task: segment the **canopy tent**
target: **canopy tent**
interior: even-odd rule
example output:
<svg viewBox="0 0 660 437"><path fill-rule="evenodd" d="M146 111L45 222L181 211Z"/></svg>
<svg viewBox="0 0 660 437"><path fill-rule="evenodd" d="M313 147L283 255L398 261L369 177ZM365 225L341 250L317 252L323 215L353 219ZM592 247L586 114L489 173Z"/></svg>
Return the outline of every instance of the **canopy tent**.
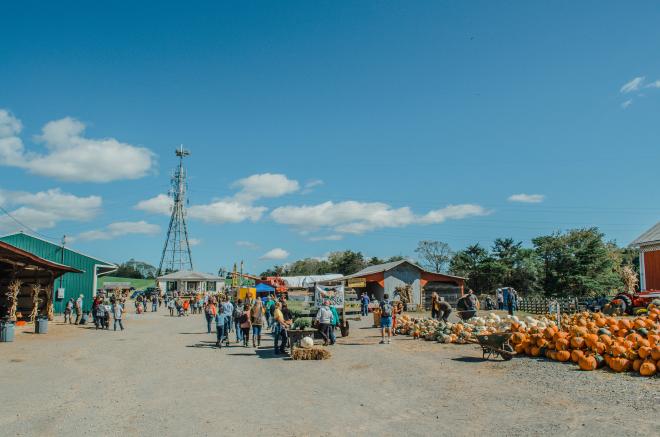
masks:
<svg viewBox="0 0 660 437"><path fill-rule="evenodd" d="M257 293L273 293L275 292L275 288L263 283L259 283L261 284L257 284L255 288L256 288Z"/></svg>

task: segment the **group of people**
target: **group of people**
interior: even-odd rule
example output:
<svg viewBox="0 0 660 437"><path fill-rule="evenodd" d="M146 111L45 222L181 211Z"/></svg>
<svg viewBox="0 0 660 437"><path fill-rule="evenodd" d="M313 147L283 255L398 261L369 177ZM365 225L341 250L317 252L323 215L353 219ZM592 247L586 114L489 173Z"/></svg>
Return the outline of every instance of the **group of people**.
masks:
<svg viewBox="0 0 660 437"><path fill-rule="evenodd" d="M92 304L92 315L94 323L96 329L104 329L109 330L111 318L114 322L112 330L116 331L118 326L123 332L124 328L123 321L124 307L124 303L123 299L112 298L109 300L101 296L96 296Z"/></svg>
<svg viewBox="0 0 660 437"><path fill-rule="evenodd" d="M506 310L512 316L517 309L517 308L520 301L520 297L515 289L511 287L505 287L503 288L498 288L496 291L497 305L499 310Z"/></svg>
<svg viewBox="0 0 660 437"><path fill-rule="evenodd" d="M221 349L224 343L226 348L230 343L230 333L234 332L236 345L241 343L245 347L249 347L251 333L252 337L252 347L257 349L261 345L263 325L270 329L274 339L274 349L276 354L285 354L288 341L288 332L293 322L293 315L289 310L285 299L275 300L271 295L264 299L249 299L245 301L238 299L234 304L227 295L221 299L212 296L204 298L203 309L206 319L207 333L212 334L212 326L215 326L216 338L216 346Z"/></svg>
<svg viewBox="0 0 660 437"><path fill-rule="evenodd" d="M83 299L84 295L80 293L80 296L76 299L70 298L67 302L65 306L64 313L64 323L75 324L78 325L83 317ZM75 322L73 322L73 315L75 312Z"/></svg>
<svg viewBox="0 0 660 437"><path fill-rule="evenodd" d="M150 296L142 295L143 294L138 295L135 301L136 314L140 314L146 312L149 305L151 306L151 312L157 312L159 307L162 305L163 301L162 297L158 294L154 293Z"/></svg>

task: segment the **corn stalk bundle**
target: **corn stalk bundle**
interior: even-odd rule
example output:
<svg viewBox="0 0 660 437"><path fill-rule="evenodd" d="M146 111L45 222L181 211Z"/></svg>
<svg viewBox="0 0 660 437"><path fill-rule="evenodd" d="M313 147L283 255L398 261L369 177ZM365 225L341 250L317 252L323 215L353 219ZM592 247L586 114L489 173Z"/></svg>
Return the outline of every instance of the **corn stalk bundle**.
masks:
<svg viewBox="0 0 660 437"><path fill-rule="evenodd" d="M47 311L46 315L49 321L52 321L54 318L54 313L53 302L52 297L53 291L51 287L47 287L44 289L46 296L47 307L46 311Z"/></svg>
<svg viewBox="0 0 660 437"><path fill-rule="evenodd" d="M325 360L331 358L331 353L327 349L317 346L308 349L296 348L292 355L292 360Z"/></svg>
<svg viewBox="0 0 660 437"><path fill-rule="evenodd" d="M6 296L8 300L9 308L9 320L16 321L16 312L18 300L18 295L20 291L22 283L18 280L15 280L10 283L7 291Z"/></svg>
<svg viewBox="0 0 660 437"><path fill-rule="evenodd" d="M412 286L408 284L404 286L399 286L395 288L395 292L399 295L401 302L405 304L410 303L412 300Z"/></svg>
<svg viewBox="0 0 660 437"><path fill-rule="evenodd" d="M38 314L38 310L41 300L39 296L41 289L41 284L33 284L32 287L32 297L33 307L29 316L30 322L34 323Z"/></svg>
<svg viewBox="0 0 660 437"><path fill-rule="evenodd" d="M636 273L630 265L625 265L621 271L621 277L625 285L626 291L631 293L635 293L634 292L638 284L638 277Z"/></svg>

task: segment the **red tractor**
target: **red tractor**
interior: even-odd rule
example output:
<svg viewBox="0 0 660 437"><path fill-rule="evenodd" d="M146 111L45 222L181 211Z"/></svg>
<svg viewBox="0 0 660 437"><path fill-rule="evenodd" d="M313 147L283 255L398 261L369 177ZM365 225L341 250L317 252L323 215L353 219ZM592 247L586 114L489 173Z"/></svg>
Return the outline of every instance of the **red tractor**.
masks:
<svg viewBox="0 0 660 437"><path fill-rule="evenodd" d="M627 292L619 292L607 306L611 313L618 312L621 314L626 314L633 315L635 308L645 308L655 300L660 300L660 291L656 290L649 290L645 291L638 291L633 293Z"/></svg>

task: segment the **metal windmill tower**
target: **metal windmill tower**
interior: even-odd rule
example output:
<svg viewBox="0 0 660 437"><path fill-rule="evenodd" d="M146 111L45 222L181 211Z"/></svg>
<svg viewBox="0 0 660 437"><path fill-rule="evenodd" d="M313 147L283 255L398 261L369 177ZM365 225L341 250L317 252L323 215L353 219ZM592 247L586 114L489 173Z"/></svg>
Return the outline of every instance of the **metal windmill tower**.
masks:
<svg viewBox="0 0 660 437"><path fill-rule="evenodd" d="M171 181L171 186L169 194L173 201L172 212L166 239L161 258L158 270L158 276L165 272L170 272L182 270L193 270L192 259L187 230L185 209L187 184L186 179L186 173L183 164L184 157L189 156L190 152L181 146L175 152L179 159L179 165L174 171Z"/></svg>

